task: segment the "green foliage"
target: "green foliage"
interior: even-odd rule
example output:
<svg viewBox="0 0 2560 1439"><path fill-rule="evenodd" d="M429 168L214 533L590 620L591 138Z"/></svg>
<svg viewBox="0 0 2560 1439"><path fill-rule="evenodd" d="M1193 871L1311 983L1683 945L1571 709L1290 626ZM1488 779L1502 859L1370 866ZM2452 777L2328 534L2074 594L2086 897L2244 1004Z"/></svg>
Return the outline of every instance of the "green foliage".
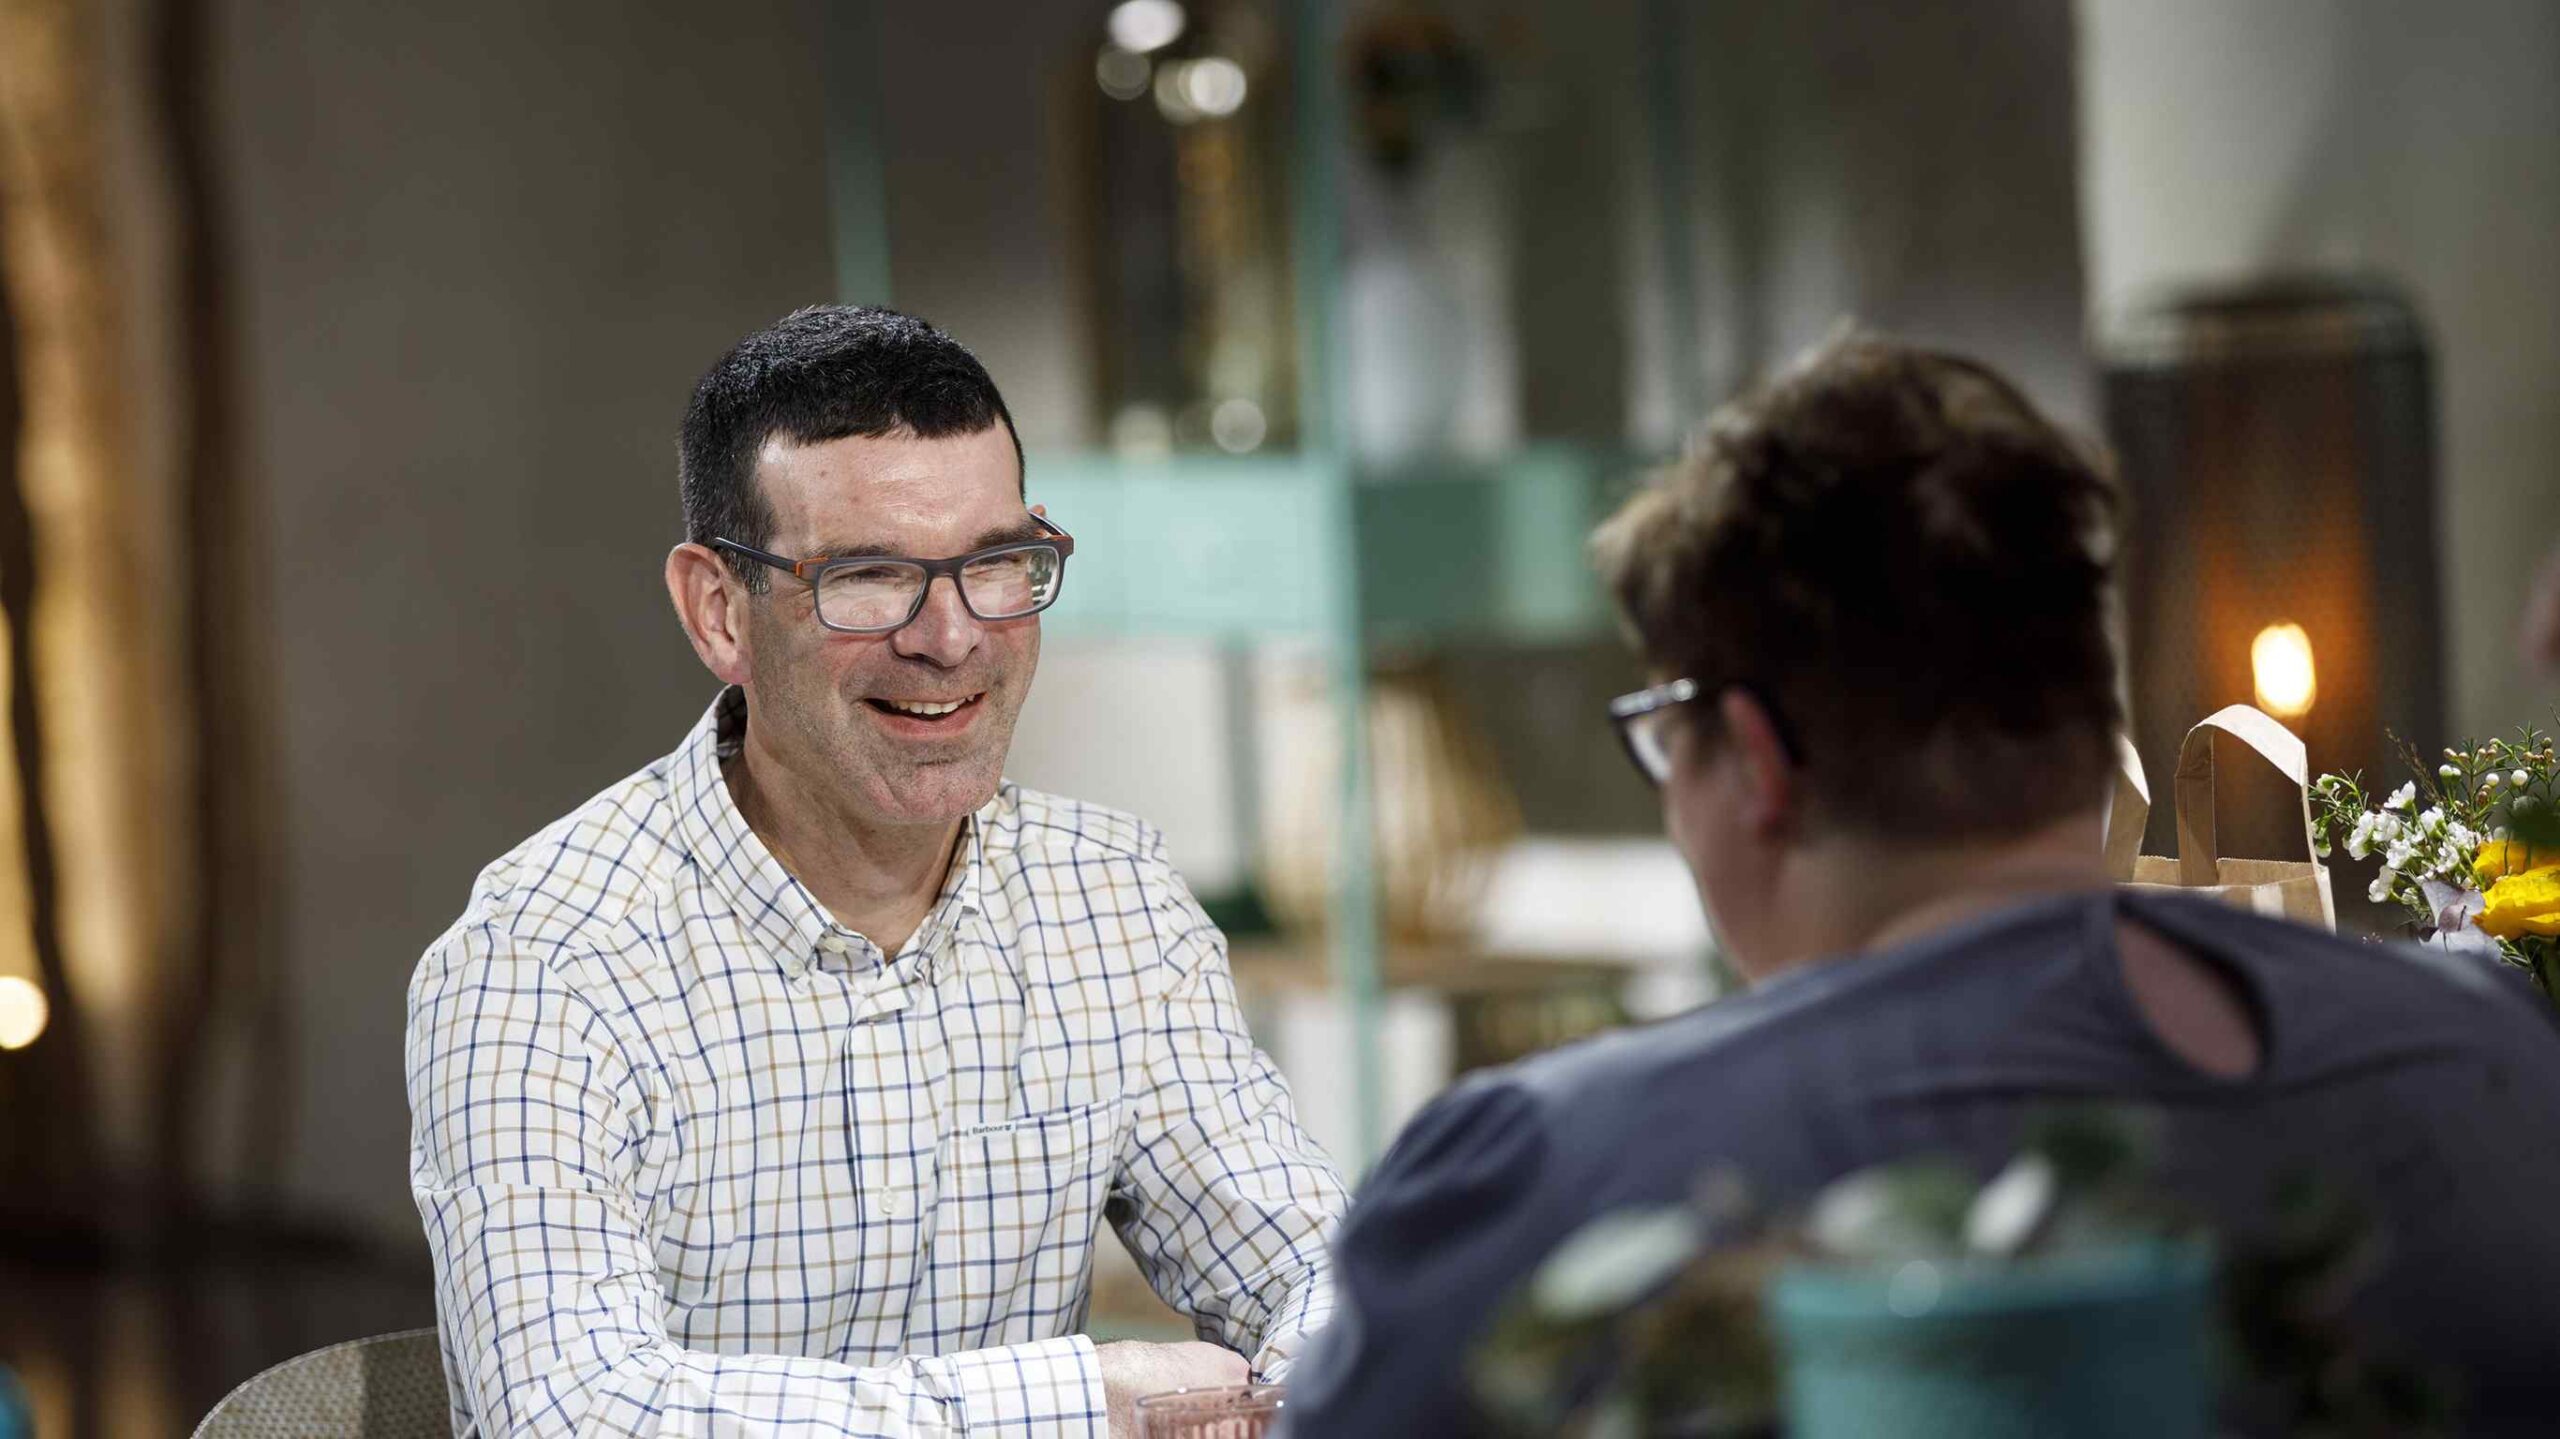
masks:
<svg viewBox="0 0 2560 1439"><path fill-rule="evenodd" d="M1829 1186L1800 1217L1771 1218L1730 1178L1709 1179L1686 1204L1601 1217L1558 1248L1522 1285L1470 1359L1471 1391L1498 1434L1573 1439L1734 1439L1778 1433L1781 1359L1763 1316L1762 1293L1784 1266L1805 1261L1889 1270L1923 1257L1964 1271L2199 1237L2203 1228L2166 1198L2157 1181L2162 1135L2157 1113L2121 1105L2060 1105L2030 1122L2019 1156L1985 1184L1959 1165L1926 1159L1863 1170ZM2368 1215L2333 1187L2297 1178L2279 1191L2274 1234L2244 1251L2224 1248L2221 1287L2234 1368L2287 1419L2287 1432L2327 1439L2375 1439L2448 1433L2448 1389L2414 1370L2371 1362L2359 1352L2345 1317L2381 1253Z"/></svg>
<svg viewBox="0 0 2560 1439"><path fill-rule="evenodd" d="M2443 1380L2405 1365L2362 1356L2347 1322L2350 1302L2382 1261L2379 1233L2366 1209L2337 1188L2299 1175L2279 1187L2274 1228L2261 1242L2226 1259L2221 1287L2228 1326L2243 1372L2253 1376L2290 1421L2289 1432L2321 1439L2416 1439L2453 1432L2453 1390Z"/></svg>

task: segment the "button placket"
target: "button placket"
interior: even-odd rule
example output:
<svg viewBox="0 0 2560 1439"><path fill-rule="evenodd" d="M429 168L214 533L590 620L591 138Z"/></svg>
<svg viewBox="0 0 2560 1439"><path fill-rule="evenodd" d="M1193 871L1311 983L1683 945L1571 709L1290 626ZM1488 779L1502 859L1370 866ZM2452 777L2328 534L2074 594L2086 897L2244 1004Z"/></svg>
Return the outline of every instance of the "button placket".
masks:
<svg viewBox="0 0 2560 1439"><path fill-rule="evenodd" d="M858 1017L841 1031L842 1083L847 1086L846 1147L858 1181L859 1222L873 1237L862 1246L867 1257L861 1275L878 1303L912 1289L922 1244L911 1227L929 1208L929 1172L938 1125L929 1089L884 1081L909 1069L914 1038L900 1021L862 1025ZM857 992L858 1002L877 990Z"/></svg>
<svg viewBox="0 0 2560 1439"><path fill-rule="evenodd" d="M863 1023L898 1014L908 1007L909 999L905 982L895 970L885 965L874 965L853 986L856 997L854 1023Z"/></svg>

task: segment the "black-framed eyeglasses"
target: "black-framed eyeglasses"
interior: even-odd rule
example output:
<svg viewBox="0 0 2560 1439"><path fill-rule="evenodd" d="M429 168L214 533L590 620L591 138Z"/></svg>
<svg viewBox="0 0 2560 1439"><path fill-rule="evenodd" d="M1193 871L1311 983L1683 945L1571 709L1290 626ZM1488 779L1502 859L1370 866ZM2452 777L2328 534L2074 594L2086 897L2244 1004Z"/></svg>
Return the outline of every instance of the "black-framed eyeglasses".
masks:
<svg viewBox="0 0 2560 1439"><path fill-rule="evenodd" d="M1651 784L1658 788L1666 783L1671 769L1668 742L1668 722L1677 708L1698 699L1702 692L1695 680L1681 678L1612 699L1609 705L1610 718L1631 760Z"/></svg>
<svg viewBox="0 0 2560 1439"><path fill-rule="evenodd" d="M1074 551L1074 538L1042 516L1030 517L1046 534L1037 539L1013 541L939 560L899 556L814 557L795 560L723 538L713 538L710 546L787 572L811 586L817 620L827 629L852 634L884 634L905 627L920 613L934 577L949 577L967 611L982 623L1025 618L1054 605L1061 587L1066 559Z"/></svg>
<svg viewBox="0 0 2560 1439"><path fill-rule="evenodd" d="M1657 788L1667 783L1670 774L1669 723L1676 709L1712 693L1691 678L1680 678L1612 699L1608 713L1626 750L1639 771ZM1787 763L1800 767L1804 762L1804 752L1796 732L1762 687L1737 682L1714 692L1737 689L1751 697L1765 716Z"/></svg>

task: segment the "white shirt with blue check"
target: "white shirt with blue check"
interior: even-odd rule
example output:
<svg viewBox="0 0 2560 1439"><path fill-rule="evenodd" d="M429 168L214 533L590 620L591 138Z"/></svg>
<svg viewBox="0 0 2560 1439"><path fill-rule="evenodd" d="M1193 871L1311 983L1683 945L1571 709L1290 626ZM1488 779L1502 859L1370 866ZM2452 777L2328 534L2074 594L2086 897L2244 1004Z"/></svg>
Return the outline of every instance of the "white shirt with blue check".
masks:
<svg viewBox="0 0 2560 1439"><path fill-rule="evenodd" d="M1285 1084L1243 1030L1221 937L1165 858L1160 837L1127 815L1007 786L969 820L937 905L895 956L835 922L744 824L721 773L744 728L744 697L728 690L674 754L598 796L482 872L463 917L426 952L411 987L406 1061L413 1118L412 1185L435 1260L439 1319L458 1435L1101 1435L1106 1400L1084 1321L1098 1230L1111 1224L1164 1300L1275 1377L1331 1312L1324 1251L1346 1196L1332 1165L1298 1125Z"/></svg>

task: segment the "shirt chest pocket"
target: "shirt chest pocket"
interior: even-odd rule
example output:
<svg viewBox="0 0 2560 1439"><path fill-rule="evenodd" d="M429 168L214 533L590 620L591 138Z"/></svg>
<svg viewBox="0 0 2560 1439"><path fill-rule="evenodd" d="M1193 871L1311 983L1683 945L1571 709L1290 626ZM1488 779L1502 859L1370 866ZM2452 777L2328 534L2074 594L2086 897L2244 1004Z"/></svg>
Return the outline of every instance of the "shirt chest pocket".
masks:
<svg viewBox="0 0 2560 1439"><path fill-rule="evenodd" d="M1121 1143L1122 1104L1116 1099L945 1135L937 1148L931 1242L918 1284L908 1343L927 1352L948 1352L1055 1337L1082 1327L1095 1243Z"/></svg>

